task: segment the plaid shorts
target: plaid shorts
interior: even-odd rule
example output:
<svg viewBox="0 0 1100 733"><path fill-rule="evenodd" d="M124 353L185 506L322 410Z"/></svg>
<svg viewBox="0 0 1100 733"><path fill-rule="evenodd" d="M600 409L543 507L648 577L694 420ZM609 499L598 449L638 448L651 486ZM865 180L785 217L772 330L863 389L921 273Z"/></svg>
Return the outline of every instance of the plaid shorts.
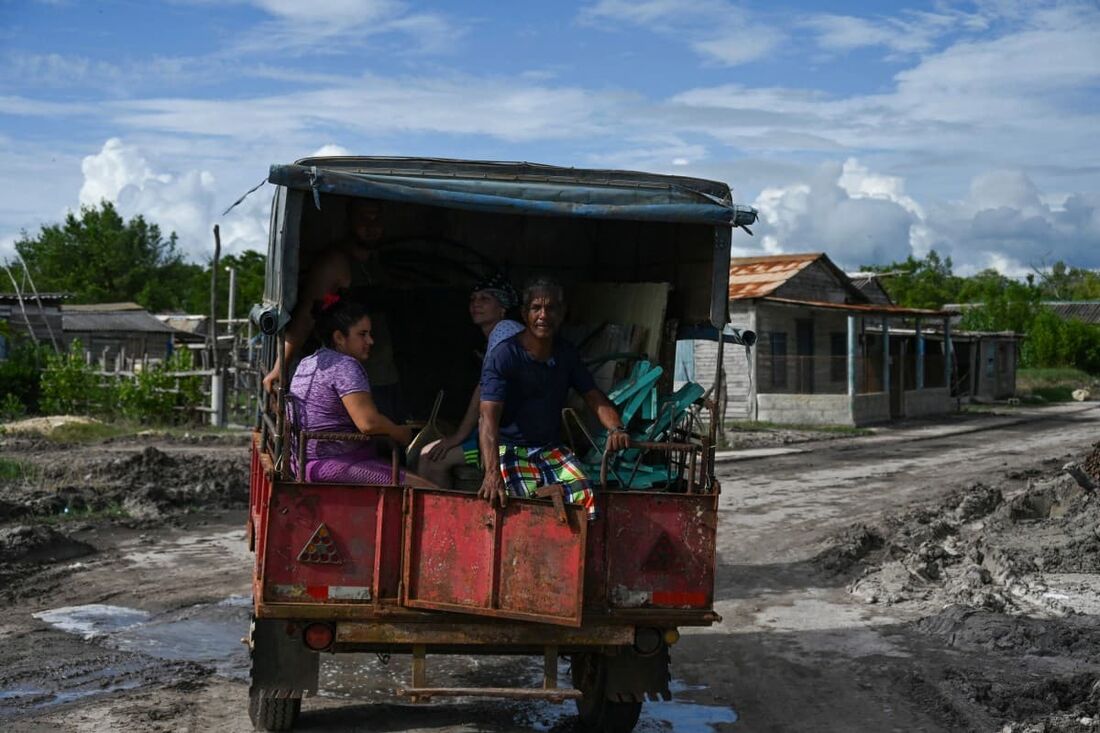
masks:
<svg viewBox="0 0 1100 733"><path fill-rule="evenodd" d="M584 473L578 460L572 452L563 446L528 447L505 445L499 445L501 473L509 494L513 496L529 498L534 497L537 489L544 485L563 484L566 501L583 506L590 521L597 519L595 496L588 479Z"/></svg>

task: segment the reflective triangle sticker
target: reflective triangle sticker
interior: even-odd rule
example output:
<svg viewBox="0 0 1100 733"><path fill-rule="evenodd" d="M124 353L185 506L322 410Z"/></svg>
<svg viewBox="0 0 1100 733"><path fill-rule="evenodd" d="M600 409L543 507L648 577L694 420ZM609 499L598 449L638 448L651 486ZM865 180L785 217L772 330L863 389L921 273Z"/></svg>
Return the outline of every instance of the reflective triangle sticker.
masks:
<svg viewBox="0 0 1100 733"><path fill-rule="evenodd" d="M654 544L642 565L642 570L653 571L670 571L679 568L679 552L666 531L662 532Z"/></svg>
<svg viewBox="0 0 1100 733"><path fill-rule="evenodd" d="M334 564L338 565L344 563L330 531L325 524L321 523L317 528L310 539L299 553L297 558L299 562L319 564Z"/></svg>

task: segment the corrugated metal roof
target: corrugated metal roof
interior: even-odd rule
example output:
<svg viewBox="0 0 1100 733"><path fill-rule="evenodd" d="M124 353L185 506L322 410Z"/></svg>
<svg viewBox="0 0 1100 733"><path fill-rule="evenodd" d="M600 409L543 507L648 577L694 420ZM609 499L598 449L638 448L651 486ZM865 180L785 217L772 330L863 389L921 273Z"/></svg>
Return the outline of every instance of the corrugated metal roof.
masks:
<svg viewBox="0 0 1100 733"><path fill-rule="evenodd" d="M82 306L79 310L66 308L62 312L62 327L64 332L117 332L140 333L176 333L176 330L162 323L144 309L96 311L87 310L90 306Z"/></svg>
<svg viewBox="0 0 1100 733"><path fill-rule="evenodd" d="M116 302L114 303L78 304L67 304L63 306L63 310L67 312L93 312L100 313L124 311L144 311L144 308L138 304L133 302Z"/></svg>
<svg viewBox="0 0 1100 733"><path fill-rule="evenodd" d="M730 258L729 299L734 300L760 298L768 295L812 263L823 257L824 253L808 253L740 258Z"/></svg>
<svg viewBox="0 0 1100 733"><path fill-rule="evenodd" d="M763 297L764 301L790 305L805 306L848 311L869 314L920 317L943 317L952 315L956 311L946 310L936 310L909 308L893 305L867 303L863 304L840 303L825 301L798 300L794 299L774 297Z"/></svg>
<svg viewBox="0 0 1100 733"><path fill-rule="evenodd" d="M1052 302L1043 302L1042 305L1048 308L1060 317L1066 320L1074 319L1091 324L1100 324L1100 301L1056 301Z"/></svg>

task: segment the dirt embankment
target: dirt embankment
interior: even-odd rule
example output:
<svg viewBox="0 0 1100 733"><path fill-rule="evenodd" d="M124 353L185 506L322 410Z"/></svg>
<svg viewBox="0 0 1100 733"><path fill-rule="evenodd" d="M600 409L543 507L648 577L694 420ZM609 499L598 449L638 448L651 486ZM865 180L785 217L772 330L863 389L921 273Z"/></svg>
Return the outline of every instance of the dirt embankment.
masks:
<svg viewBox="0 0 1100 733"><path fill-rule="evenodd" d="M844 531L814 561L823 571L850 577L849 591L865 603L908 607L923 614L911 628L950 649L990 653L988 667L944 668L942 679L929 681L961 709L976 705L986 713L985 719L1011 731L1100 731L1100 494L1100 442L1073 467L1051 461L1015 477L1027 479L1027 490L1007 497L997 485L975 483L936 504L889 516L874 525L859 524ZM1042 658L1045 675L1014 673L1012 660Z"/></svg>
<svg viewBox="0 0 1100 733"><path fill-rule="evenodd" d="M41 438L8 435L0 439L0 458L8 469L0 477L0 595L8 599L20 593L17 581L35 575L37 583L48 583L51 577L62 578L75 560L95 552L94 546L73 537L96 525L120 523L130 527L152 527L176 520L184 514L200 510L242 508L248 502L248 464L246 443L239 439L215 441L209 444L181 441L182 447L149 445L150 439L131 439L93 445L58 446Z"/></svg>

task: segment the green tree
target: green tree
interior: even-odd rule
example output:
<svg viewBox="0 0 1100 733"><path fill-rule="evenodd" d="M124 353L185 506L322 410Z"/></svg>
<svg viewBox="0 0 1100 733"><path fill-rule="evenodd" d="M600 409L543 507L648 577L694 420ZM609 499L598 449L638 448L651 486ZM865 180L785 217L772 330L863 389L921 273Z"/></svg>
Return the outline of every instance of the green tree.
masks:
<svg viewBox="0 0 1100 733"><path fill-rule="evenodd" d="M1045 300L1065 301L1086 300L1100 300L1100 274L1095 271L1069 266L1062 261L1057 261L1047 270L1039 270L1040 286Z"/></svg>
<svg viewBox="0 0 1100 733"><path fill-rule="evenodd" d="M882 280L886 290L895 303L906 307L936 309L941 308L945 303L957 302L963 278L956 277L952 271L952 262L950 257L943 258L933 249L924 258L918 259L911 255L904 261L882 265L864 266L865 271L892 273L892 276Z"/></svg>
<svg viewBox="0 0 1100 733"><path fill-rule="evenodd" d="M34 274L39 289L69 292L76 303L118 302L134 301L155 312L175 308L183 301L184 289L198 266L185 263L177 248L177 241L174 233L165 238L156 224L149 223L140 215L126 222L111 202L103 202L97 207L82 207L79 214L69 213L62 224L44 225L36 236L30 236L25 232L15 244L16 250Z"/></svg>

